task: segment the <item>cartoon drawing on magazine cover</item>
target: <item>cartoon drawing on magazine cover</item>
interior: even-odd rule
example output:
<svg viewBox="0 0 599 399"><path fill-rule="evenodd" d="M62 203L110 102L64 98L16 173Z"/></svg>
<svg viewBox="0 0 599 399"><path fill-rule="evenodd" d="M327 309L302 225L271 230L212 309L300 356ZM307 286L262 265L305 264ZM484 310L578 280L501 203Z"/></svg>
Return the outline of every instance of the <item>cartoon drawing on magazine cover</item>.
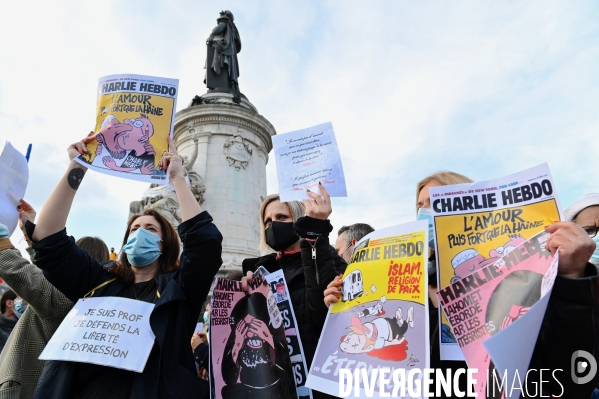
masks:
<svg viewBox="0 0 599 399"><path fill-rule="evenodd" d="M348 333L340 338L340 348L344 353L351 354L357 354L364 353L385 360L392 360L399 361L404 360L407 356L407 342L405 335L409 328L414 328L414 323L413 316L414 310L412 306L408 309L406 318L404 321L401 307L398 307L393 318L385 317L378 317L366 322L361 321L359 316L366 317L374 315L384 314L381 301L378 304L359 313L359 315L352 318L351 325L347 327Z"/></svg>
<svg viewBox="0 0 599 399"><path fill-rule="evenodd" d="M455 255L452 260L452 264L454 271L454 277L451 278L451 285L476 271L494 263L507 254L512 251L518 246L526 241L521 235L510 235L508 242L503 245L493 249L489 253L488 259L478 253L476 249L472 248L466 249ZM449 325L443 323L441 326L441 341L444 343L458 343Z"/></svg>
<svg viewBox="0 0 599 399"><path fill-rule="evenodd" d="M255 292L244 297L235 305L230 316L230 322L231 332L226 343L223 361L221 368L225 385L222 389L221 394L224 399L259 397L263 399L287 397L294 397L296 392L284 329L282 322L276 329L270 321L266 297L260 292Z"/></svg>
<svg viewBox="0 0 599 399"><path fill-rule="evenodd" d="M122 124L112 113L106 117L102 123L100 130L95 137L99 144L96 148L94 159L86 157L86 161L96 166L107 168L117 171L150 175L164 174L164 172L155 169L155 152L150 140L154 133L154 128L152 122L146 115L142 114L136 119L125 119ZM116 160L122 160L119 165Z"/></svg>
<svg viewBox="0 0 599 399"><path fill-rule="evenodd" d="M362 296L364 292L363 285L363 278L361 270L354 270L343 278L342 285L342 302L351 301Z"/></svg>

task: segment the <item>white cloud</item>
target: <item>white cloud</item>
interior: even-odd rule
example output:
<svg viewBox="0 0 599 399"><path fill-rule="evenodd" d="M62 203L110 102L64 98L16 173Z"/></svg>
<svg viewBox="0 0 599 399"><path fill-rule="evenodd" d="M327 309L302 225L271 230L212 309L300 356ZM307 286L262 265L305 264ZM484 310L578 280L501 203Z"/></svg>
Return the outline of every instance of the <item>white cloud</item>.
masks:
<svg viewBox="0 0 599 399"><path fill-rule="evenodd" d="M332 120L344 162L349 198L334 199L333 226L367 221L378 228L414 219L414 184L425 175L440 169L452 169L480 180L501 176L547 161L551 167L564 207L586 192L598 190L594 163L599 147L599 94L599 49L597 45L599 6L593 1L570 3L543 1L516 3L435 2L431 3L334 1L293 3L232 1L226 5L235 15L242 40L240 88L280 133ZM179 110L186 106L194 95L203 93L205 42L222 7L210 2L79 2L64 0L55 2L11 3L3 8L8 16L0 29L0 135L24 150L29 142L34 142L28 197L39 210L66 165L65 147L85 134L94 125L95 87L98 77L114 73L137 73L180 78ZM119 245L130 201L139 199L146 185L89 173L80 191L68 226L71 233L100 235L115 247ZM267 168L269 193L277 190L273 156Z"/></svg>

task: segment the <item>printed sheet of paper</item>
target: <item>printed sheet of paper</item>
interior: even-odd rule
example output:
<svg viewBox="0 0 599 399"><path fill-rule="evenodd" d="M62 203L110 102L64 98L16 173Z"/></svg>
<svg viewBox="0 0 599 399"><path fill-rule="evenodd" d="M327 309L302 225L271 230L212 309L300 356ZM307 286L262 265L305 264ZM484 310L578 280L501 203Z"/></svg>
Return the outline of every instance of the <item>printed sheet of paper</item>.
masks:
<svg viewBox="0 0 599 399"><path fill-rule="evenodd" d="M278 305L281 314L283 318L286 337L297 390L297 395L299 399L312 399L312 392L306 386L308 370L296 320L283 271L281 270L269 274L264 268L264 274Z"/></svg>
<svg viewBox="0 0 599 399"><path fill-rule="evenodd" d="M172 136L174 124L179 80L139 75L112 75L100 78L98 86L95 134L96 140L86 146L91 153L75 158L78 162L92 169L102 173L149 183L168 184L168 177L165 171L160 170L159 165L163 155L168 150L167 137Z"/></svg>
<svg viewBox="0 0 599 399"><path fill-rule="evenodd" d="M10 237L13 233L18 223L19 214L16 208L20 203L20 199L23 199L26 191L29 176L28 165L25 156L18 151L7 141L0 157L0 170L2 171L0 175L0 222L6 226Z"/></svg>
<svg viewBox="0 0 599 399"><path fill-rule="evenodd" d="M38 358L42 360L52 360L73 361L94 364L128 370L141 373L144 369L155 340L155 336L151 329L149 320L154 304L126 298L114 297L100 297L80 299L67 315Z"/></svg>
<svg viewBox="0 0 599 399"><path fill-rule="evenodd" d="M492 386L487 387L487 375L491 376L497 372L497 381L501 380L500 376L507 370L508 383L503 385L511 386L516 369L520 376L525 376L532 355L555 278L557 274L558 256L554 256L544 248L550 234L544 231L513 248L507 250L496 263L485 267L439 291L437 295L443 307L469 368L478 369L476 392L478 398L486 398L488 392L492 392ZM490 357L485 348L487 343L491 344L495 355ZM510 334L509 331L520 331L519 335ZM500 362L495 364L496 355Z"/></svg>
<svg viewBox="0 0 599 399"><path fill-rule="evenodd" d="M285 331L284 320L268 282L262 273L256 272L247 295L242 291L241 282L218 278L215 281L211 306L210 331L211 389L212 397L219 399L257 397L261 399L298 398Z"/></svg>
<svg viewBox="0 0 599 399"><path fill-rule="evenodd" d="M561 219L561 211L554 184L547 164L543 164L506 177L488 181L430 188L431 211L433 215L438 273L438 287L446 287L457 280L495 262L506 253L541 231L548 225ZM442 360L463 360L463 356L449 323L444 313L439 310L440 324L440 347Z"/></svg>
<svg viewBox="0 0 599 399"><path fill-rule="evenodd" d="M307 188L318 193L317 186L320 181L328 191L331 197L347 197L345 181L342 164L332 124L328 122L316 126L272 137L277 170L280 197L283 202L295 200L311 199L306 193Z"/></svg>
<svg viewBox="0 0 599 399"><path fill-rule="evenodd" d="M399 368L406 369L406 376L411 368L425 369L429 367L428 282L427 264L428 254L428 225L426 221L419 221L374 231L357 243L343 278L341 301L331 306L309 374L307 386L312 389L338 396L340 392L339 375L340 368L350 369L353 374L356 369L368 369L387 368L392 371ZM360 381L362 397L378 397L378 388L372 393L366 393L364 383ZM394 390L392 379L385 392L390 393Z"/></svg>

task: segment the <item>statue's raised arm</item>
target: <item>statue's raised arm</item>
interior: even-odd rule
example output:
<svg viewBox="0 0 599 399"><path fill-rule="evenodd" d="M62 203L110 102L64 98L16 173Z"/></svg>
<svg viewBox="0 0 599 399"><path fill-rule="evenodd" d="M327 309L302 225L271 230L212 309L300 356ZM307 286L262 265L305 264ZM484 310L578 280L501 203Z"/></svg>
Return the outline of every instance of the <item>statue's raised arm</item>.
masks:
<svg viewBox="0 0 599 399"><path fill-rule="evenodd" d="M238 81L239 73L239 68L237 56L241 49L241 42L239 33L234 23L234 18L232 12L228 11L221 11L220 16L217 20L218 24L213 30L207 40L206 78L204 82L208 89L221 92L239 93Z"/></svg>

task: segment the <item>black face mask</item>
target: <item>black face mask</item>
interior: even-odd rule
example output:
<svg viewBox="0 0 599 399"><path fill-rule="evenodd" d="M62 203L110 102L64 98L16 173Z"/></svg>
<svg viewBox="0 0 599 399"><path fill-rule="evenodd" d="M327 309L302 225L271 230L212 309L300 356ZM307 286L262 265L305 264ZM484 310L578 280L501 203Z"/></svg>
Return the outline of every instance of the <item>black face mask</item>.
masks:
<svg viewBox="0 0 599 399"><path fill-rule="evenodd" d="M294 223L290 222L271 222L270 226L265 230L266 242L272 249L278 252L284 250L299 240L299 237L296 233L294 227Z"/></svg>

